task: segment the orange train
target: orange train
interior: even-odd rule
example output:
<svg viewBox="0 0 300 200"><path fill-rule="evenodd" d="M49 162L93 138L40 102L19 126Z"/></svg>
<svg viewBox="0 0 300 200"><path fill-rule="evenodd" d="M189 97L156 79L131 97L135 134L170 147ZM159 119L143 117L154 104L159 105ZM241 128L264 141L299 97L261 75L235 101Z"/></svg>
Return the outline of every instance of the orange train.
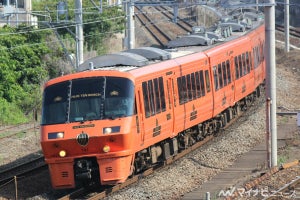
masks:
<svg viewBox="0 0 300 200"><path fill-rule="evenodd" d="M53 79L46 83L44 89L41 131L41 144L45 159L49 167L52 184L55 189L68 188L73 188L82 184L97 183L103 185L111 185L123 182L131 175L144 170L174 155L222 127L233 118L255 98L260 95L265 77L264 49L265 31L263 22L257 22L253 29L242 32L235 32L221 43L208 46L199 46L181 47L174 51L167 51L150 47L146 47L109 55L92 58L81 65L82 71Z"/></svg>

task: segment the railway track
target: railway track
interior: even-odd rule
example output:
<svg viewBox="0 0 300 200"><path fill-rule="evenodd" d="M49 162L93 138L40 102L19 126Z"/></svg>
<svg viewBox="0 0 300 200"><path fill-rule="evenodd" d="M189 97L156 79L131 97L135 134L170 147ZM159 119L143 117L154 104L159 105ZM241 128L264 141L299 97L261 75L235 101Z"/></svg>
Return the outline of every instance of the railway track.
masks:
<svg viewBox="0 0 300 200"><path fill-rule="evenodd" d="M268 200L285 199L296 199L300 198L300 176L296 176L295 179L285 185L278 190L274 192L268 196L263 199L264 200Z"/></svg>
<svg viewBox="0 0 300 200"><path fill-rule="evenodd" d="M46 168L47 166L44 160L44 157L42 156L39 157L24 163L22 163L18 165L11 168L0 171L0 185L6 184L7 183L14 179L16 177L21 177L26 175L34 171L37 171Z"/></svg>
<svg viewBox="0 0 300 200"><path fill-rule="evenodd" d="M187 33L185 32L192 32L192 27L194 26L184 20L178 17L177 26L183 30L177 32L179 32L179 33L183 31L183 32ZM172 12L165 7L154 7L159 11L171 21L173 20L173 16L174 16Z"/></svg>
<svg viewBox="0 0 300 200"><path fill-rule="evenodd" d="M17 125L10 126L6 126L0 127L0 140L5 138L9 138L14 136L20 133L25 132L31 131L37 129L39 129L39 126L34 125L36 124L29 123L26 123Z"/></svg>
<svg viewBox="0 0 300 200"><path fill-rule="evenodd" d="M149 32L155 39L160 45L160 46L164 47L171 39L168 35L163 32L140 8L136 7L135 8L135 13L138 13L134 16L136 16L140 22Z"/></svg>
<svg viewBox="0 0 300 200"><path fill-rule="evenodd" d="M294 36L298 38L300 38L300 30L293 27L290 27L289 32L290 30L290 35ZM285 32L285 30L284 26L276 24L276 30L277 30L281 32Z"/></svg>

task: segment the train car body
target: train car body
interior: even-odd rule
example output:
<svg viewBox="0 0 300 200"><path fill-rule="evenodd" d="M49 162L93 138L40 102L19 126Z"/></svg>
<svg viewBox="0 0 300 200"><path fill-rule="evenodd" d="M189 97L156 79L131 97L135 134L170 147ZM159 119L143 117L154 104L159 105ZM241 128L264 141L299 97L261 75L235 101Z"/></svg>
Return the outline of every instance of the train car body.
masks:
<svg viewBox="0 0 300 200"><path fill-rule="evenodd" d="M86 61L82 67L90 65L92 69L64 76L51 80L45 84L41 128L41 143L46 162L48 163L53 187L57 189L64 188L73 188L80 184L99 183L103 185L122 183L131 175L144 170L148 167L175 155L179 152L222 127L252 100L257 95L265 77L263 50L264 46L264 27L263 22L258 22L253 29L242 33L235 33L220 44L203 47L198 46L180 48L178 52L170 53L171 57L160 61L154 60L142 66L119 64L107 67L104 60L97 58Z"/></svg>

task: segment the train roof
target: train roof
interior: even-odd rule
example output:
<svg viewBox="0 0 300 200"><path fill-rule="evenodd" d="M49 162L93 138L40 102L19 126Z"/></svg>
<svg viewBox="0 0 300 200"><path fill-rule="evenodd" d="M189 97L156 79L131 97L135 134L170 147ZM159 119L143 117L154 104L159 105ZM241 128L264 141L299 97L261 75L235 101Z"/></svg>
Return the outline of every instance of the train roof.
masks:
<svg viewBox="0 0 300 200"><path fill-rule="evenodd" d="M209 28L202 27L198 26L193 28L192 34L180 37L168 43L166 49L162 49L151 47L143 47L127 50L120 52L95 57L87 60L78 67L78 71L99 70L115 70L123 72L126 72L164 61L199 52L203 52L209 49L236 39L254 30L264 22L263 15L262 13L255 10L248 10L240 10L239 14L236 10L231 17L223 17L219 24Z"/></svg>

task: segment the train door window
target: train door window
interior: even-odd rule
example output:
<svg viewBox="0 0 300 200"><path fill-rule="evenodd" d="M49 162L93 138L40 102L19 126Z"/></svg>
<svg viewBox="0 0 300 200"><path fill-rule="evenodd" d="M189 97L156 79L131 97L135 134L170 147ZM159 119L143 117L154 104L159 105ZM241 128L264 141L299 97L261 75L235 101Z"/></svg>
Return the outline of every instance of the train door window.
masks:
<svg viewBox="0 0 300 200"><path fill-rule="evenodd" d="M188 98L187 101L191 101L193 98L192 91L191 76L189 73L186 77L187 85Z"/></svg>
<svg viewBox="0 0 300 200"><path fill-rule="evenodd" d="M210 90L210 85L209 72L208 70L205 70L205 76L206 84L206 88L207 92L210 92L211 88Z"/></svg>
<svg viewBox="0 0 300 200"><path fill-rule="evenodd" d="M149 95L147 84L147 82L143 82L142 84L143 96L144 100L144 104L145 114L146 118L150 116L151 111L150 110L150 104L149 97L148 93Z"/></svg>
<svg viewBox="0 0 300 200"><path fill-rule="evenodd" d="M196 93L197 98L201 97L200 81L199 73L200 72L196 72L195 75L196 83L197 95Z"/></svg>
<svg viewBox="0 0 300 200"><path fill-rule="evenodd" d="M240 78L239 77L239 65L238 58L236 55L235 60L235 67L236 79Z"/></svg>
<svg viewBox="0 0 300 200"><path fill-rule="evenodd" d="M168 99L169 109L171 109L171 100L170 87L172 87L168 85L170 84L169 81L167 81L166 88L167 86L167 91Z"/></svg>
<svg viewBox="0 0 300 200"><path fill-rule="evenodd" d="M154 80L153 78L154 88L154 92L153 90L155 101L155 113L159 113L161 112L161 108L160 101L161 103L160 98L159 89L158 80L156 77Z"/></svg>
<svg viewBox="0 0 300 200"><path fill-rule="evenodd" d="M228 85L227 84L227 72L225 62L222 62L222 66L223 78L224 86Z"/></svg>
<svg viewBox="0 0 300 200"><path fill-rule="evenodd" d="M222 68L221 64L218 64L218 73L219 85L220 89L223 88L223 81L222 72Z"/></svg>
<svg viewBox="0 0 300 200"><path fill-rule="evenodd" d="M240 55L238 56L239 64L239 77L242 77L243 75L243 69L242 56Z"/></svg>
<svg viewBox="0 0 300 200"><path fill-rule="evenodd" d="M200 73L200 78L201 92L201 96L205 96L205 86L204 81L203 70L201 70Z"/></svg>
<svg viewBox="0 0 300 200"><path fill-rule="evenodd" d="M215 88L216 92L219 88L218 81L217 69L217 66L214 66L213 69L214 80Z"/></svg>
<svg viewBox="0 0 300 200"><path fill-rule="evenodd" d="M226 62L227 79L227 82L228 84L231 83L231 75L230 66L230 62L228 59Z"/></svg>
<svg viewBox="0 0 300 200"><path fill-rule="evenodd" d="M193 73L192 72L191 77L192 91L193 99L196 99L196 89L195 78L195 74Z"/></svg>
<svg viewBox="0 0 300 200"><path fill-rule="evenodd" d="M175 91L174 82L172 78L172 88L173 92L174 96L173 94L174 100L174 107L176 107L176 98ZM179 89L179 86L178 87Z"/></svg>

